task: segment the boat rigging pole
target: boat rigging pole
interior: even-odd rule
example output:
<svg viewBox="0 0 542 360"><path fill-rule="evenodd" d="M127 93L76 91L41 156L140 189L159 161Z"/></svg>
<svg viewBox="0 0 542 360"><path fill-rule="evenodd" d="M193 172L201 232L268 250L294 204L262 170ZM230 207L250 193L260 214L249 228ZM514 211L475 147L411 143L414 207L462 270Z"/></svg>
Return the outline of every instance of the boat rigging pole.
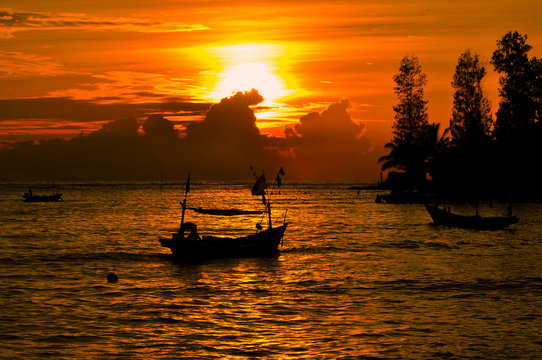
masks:
<svg viewBox="0 0 542 360"><path fill-rule="evenodd" d="M268 197L267 202L268 219L269 224L269 228L273 227L272 226L271 215L271 209L270 200Z"/></svg>
<svg viewBox="0 0 542 360"><path fill-rule="evenodd" d="M182 213L180 229L182 229L183 228L185 212L186 208L187 195L190 190L190 172L189 172L186 184L185 196L183 202L181 203L182 207Z"/></svg>

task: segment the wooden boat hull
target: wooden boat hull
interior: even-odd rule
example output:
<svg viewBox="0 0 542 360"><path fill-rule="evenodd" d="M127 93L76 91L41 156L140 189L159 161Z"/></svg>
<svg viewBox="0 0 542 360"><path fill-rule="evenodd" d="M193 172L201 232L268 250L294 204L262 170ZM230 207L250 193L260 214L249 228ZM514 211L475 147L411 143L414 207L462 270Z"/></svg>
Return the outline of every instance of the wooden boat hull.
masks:
<svg viewBox="0 0 542 360"><path fill-rule="evenodd" d="M173 234L172 238L160 238L159 240L162 246L170 248L174 257L184 260L193 261L210 258L252 257L261 256L270 256L278 253L278 247L283 237L287 224L281 226L267 229L251 235L237 238L230 238L210 236L204 236L200 239L196 240L189 240Z"/></svg>
<svg viewBox="0 0 542 360"><path fill-rule="evenodd" d="M482 217L478 215L467 216L455 214L435 206L424 204L428 212L435 224L441 225L484 230L493 230L502 229L519 221L520 220L516 216L496 217Z"/></svg>

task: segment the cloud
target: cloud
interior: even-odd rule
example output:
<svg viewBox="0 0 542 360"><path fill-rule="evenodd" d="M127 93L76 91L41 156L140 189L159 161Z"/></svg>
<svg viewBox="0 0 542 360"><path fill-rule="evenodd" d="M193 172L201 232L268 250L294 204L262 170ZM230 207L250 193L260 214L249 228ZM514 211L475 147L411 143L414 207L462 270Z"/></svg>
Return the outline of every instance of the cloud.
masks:
<svg viewBox="0 0 542 360"><path fill-rule="evenodd" d="M0 150L0 162L5 178L60 179L156 179L162 170L167 178L180 179L189 171L201 179L246 179L251 176L250 165L275 171L282 165L292 179L363 179L368 167L376 167L377 154L371 151L369 139L364 135L364 126L352 120L348 110L351 102L344 100L330 105L321 112L312 112L301 116L297 124L286 128L284 137L262 136L257 126L253 108L263 101L262 96L255 90L239 92L211 106L202 121L187 124L183 136L179 136L171 121L161 114L150 114L142 124L133 117L126 117L104 124L100 130L68 140L43 140L39 144L17 143L10 149Z"/></svg>
<svg viewBox="0 0 542 360"><path fill-rule="evenodd" d="M128 103L114 102L102 103L90 100L79 100L68 98L38 98L22 99L0 99L0 121L32 119L54 119L58 122L66 121L75 122L92 122L109 121L120 118L129 117L139 117L155 113L162 113L171 112L175 113L190 112L195 112L204 113L209 107L209 103L196 103L188 101L182 98L177 98L159 99L162 101L139 103Z"/></svg>
<svg viewBox="0 0 542 360"><path fill-rule="evenodd" d="M120 137L129 136L127 137L133 136L137 136L140 126L135 118L124 118L126 119L121 119L104 124L102 129L95 133L99 134L102 133Z"/></svg>
<svg viewBox="0 0 542 360"><path fill-rule="evenodd" d="M155 114L162 114L176 118L175 124L184 125L188 122L197 121L209 108L210 104L193 102L183 98L165 97L157 97L153 102L135 103L123 103L121 99L110 99L104 103L101 99L91 100L79 100L67 98L0 99L0 142L10 142L27 139L34 140L52 138L52 133L56 133L57 137L71 138L83 132L88 133L100 128L106 122L127 118L143 118Z"/></svg>
<svg viewBox="0 0 542 360"><path fill-rule="evenodd" d="M11 51L0 51L0 78L4 78L18 76L42 75L43 76L60 75L66 73L62 64L53 62L47 57L30 54L25 54L21 52ZM0 38L2 37L0 31Z"/></svg>
<svg viewBox="0 0 542 360"><path fill-rule="evenodd" d="M142 129L146 135L151 136L156 138L176 136L173 123L166 119L163 115L159 114L154 114L149 116L142 126Z"/></svg>
<svg viewBox="0 0 542 360"><path fill-rule="evenodd" d="M141 125L133 116L123 117L107 123L99 130L87 135L80 135L70 140L44 140L37 144L27 143L18 143L0 152L0 162L4 175L13 177L46 178L52 176L56 178L137 179L155 179L162 169L168 177L182 177L187 169L202 178L246 178L250 165L263 163L262 153L265 137L260 134L253 111L250 107L264 100L256 90L240 92L213 105L207 112L203 121L187 124L185 136L180 138L171 121L159 113L150 114ZM26 116L42 114L34 109L46 107L48 112L58 116L66 115L70 117L80 115L80 122L111 115L110 110L129 115L137 110L148 109L151 104L121 105L102 104L66 99L36 99L35 103L26 110L19 106L13 106L11 114L1 111L1 105L10 101L0 101L0 111L1 116L13 117L15 112L26 112ZM202 104L186 104L186 110L202 108ZM43 163L48 163L50 167L43 167Z"/></svg>
<svg viewBox="0 0 542 360"><path fill-rule="evenodd" d="M201 91L199 87L193 84L192 79L180 79L174 78L161 74L130 71L110 71L105 73L92 76L92 81L81 84L76 88L57 90L48 92L48 97L67 97L75 99L99 99L116 98L120 99L124 102L131 102L133 103L154 100L159 97L168 98L182 97L192 100L199 95Z"/></svg>
<svg viewBox="0 0 542 360"><path fill-rule="evenodd" d="M210 109L207 113L204 120L200 123L191 124L187 129L187 138L202 141L208 139L212 141L220 140L225 142L232 141L239 141L243 139L259 137L260 133L256 125L256 118L253 111L249 106L258 104L263 101L263 97L253 88L250 92L238 92L229 98L224 98L217 104L212 105Z"/></svg>
<svg viewBox="0 0 542 360"><path fill-rule="evenodd" d="M327 109L320 112L312 112L301 117L298 124L285 128L285 139L276 143L279 152L295 177L309 179L350 179L354 180L362 178L367 171L359 164L366 163L368 158L376 162L376 158L371 151L370 141L364 134L364 125L354 122L347 110L350 106L350 100L344 100L329 105Z"/></svg>
<svg viewBox="0 0 542 360"><path fill-rule="evenodd" d="M313 112L301 117L299 123L294 126L296 134L300 136L307 141L329 141L333 142L337 140L355 138L361 135L364 126L353 122L347 110L350 106L350 101L345 99L340 102L329 105L329 107L320 113Z"/></svg>
<svg viewBox="0 0 542 360"><path fill-rule="evenodd" d="M0 38L11 38L15 32L23 31L50 30L61 30L66 29L92 31L127 31L132 32L155 33L188 32L193 31L208 30L208 27L198 24L188 24L177 22L164 22L156 19L148 18L126 17L93 17L87 14L59 13L31 12L20 12L0 11Z"/></svg>
<svg viewBox="0 0 542 360"><path fill-rule="evenodd" d="M243 177L250 165L263 162L262 153L265 138L261 135L256 123L256 118L250 106L256 105L263 101L263 97L255 89L244 92L238 92L230 97L222 99L219 103L212 105L202 122L195 122L187 125L185 142L187 146L186 152L190 154L197 162L201 162L204 166L198 166L205 176L212 176L212 173L221 173L229 177Z"/></svg>

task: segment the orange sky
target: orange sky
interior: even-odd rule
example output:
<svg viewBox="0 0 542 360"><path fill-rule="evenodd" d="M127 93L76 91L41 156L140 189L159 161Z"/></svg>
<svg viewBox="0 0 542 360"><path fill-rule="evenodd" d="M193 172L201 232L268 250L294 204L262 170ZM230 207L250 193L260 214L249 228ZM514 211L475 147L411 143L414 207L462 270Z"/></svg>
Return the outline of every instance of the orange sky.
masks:
<svg viewBox="0 0 542 360"><path fill-rule="evenodd" d="M468 47L481 55L488 69L485 88L495 111L497 104L497 76L488 62L498 40L511 29L526 34L534 56L542 54L542 2L528 0L506 1L481 1L463 0L451 2L413 0L401 1L264 1L254 2L236 1L118 0L114 1L94 0L24 0L0 1L0 142L51 137L69 137L98 130L106 122L132 116L142 120L151 114L162 114L182 130L187 123L202 120L210 104L231 95L233 90L258 89L265 101L255 108L257 123L261 133L284 137L284 125L297 126L302 117L313 111L322 112L332 104L348 98L351 121L362 126L353 128L368 141L363 153L374 152L367 159L366 169L359 177L376 178L378 171L374 159L383 153L382 147L390 138L395 98L392 79L402 57L407 54L417 56L428 79L425 96L429 101L430 121L448 125L452 100L451 81L458 56Z"/></svg>

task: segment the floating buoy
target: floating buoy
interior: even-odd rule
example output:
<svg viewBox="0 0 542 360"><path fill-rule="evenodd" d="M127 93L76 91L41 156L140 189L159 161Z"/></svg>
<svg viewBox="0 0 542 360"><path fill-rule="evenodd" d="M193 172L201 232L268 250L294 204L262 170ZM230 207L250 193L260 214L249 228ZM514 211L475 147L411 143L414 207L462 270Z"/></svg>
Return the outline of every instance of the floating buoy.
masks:
<svg viewBox="0 0 542 360"><path fill-rule="evenodd" d="M117 283L118 281L118 277L115 273L111 273L109 274L108 274L107 278L107 282L110 283Z"/></svg>

